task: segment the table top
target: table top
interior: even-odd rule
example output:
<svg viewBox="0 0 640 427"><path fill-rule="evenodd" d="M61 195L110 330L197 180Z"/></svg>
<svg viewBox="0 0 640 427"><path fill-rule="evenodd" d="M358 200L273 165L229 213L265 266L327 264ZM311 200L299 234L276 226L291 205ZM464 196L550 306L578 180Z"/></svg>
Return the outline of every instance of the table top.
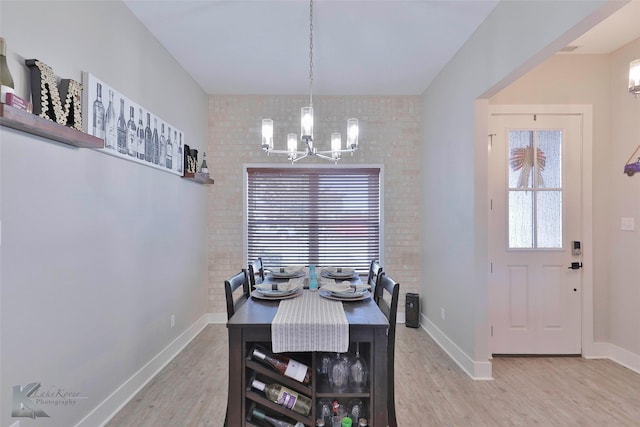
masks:
<svg viewBox="0 0 640 427"><path fill-rule="evenodd" d="M270 326L275 315L278 309L279 300L273 301L261 299L250 298L247 302L243 304L227 323L228 328L233 328L251 326ZM376 328L387 328L389 324L386 318L375 303L371 297L361 301L348 301L342 302L345 314L350 326L364 326ZM315 291L317 298L323 298L318 295L318 291ZM305 289L303 292L314 292Z"/></svg>

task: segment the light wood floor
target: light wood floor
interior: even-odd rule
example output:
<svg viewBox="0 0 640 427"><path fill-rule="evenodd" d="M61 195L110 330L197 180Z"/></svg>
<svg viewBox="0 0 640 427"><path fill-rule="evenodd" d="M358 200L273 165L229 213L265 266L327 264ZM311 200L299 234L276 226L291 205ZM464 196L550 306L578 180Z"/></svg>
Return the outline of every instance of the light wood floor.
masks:
<svg viewBox="0 0 640 427"><path fill-rule="evenodd" d="M608 360L587 360L575 357L549 357L529 358L501 357L493 360L494 381L473 381L453 362L423 330L398 325L396 348L396 404L399 427L453 426L640 426L640 375ZM209 325L176 358L109 422L108 427L162 427L223 426L228 377L227 332L225 325Z"/></svg>

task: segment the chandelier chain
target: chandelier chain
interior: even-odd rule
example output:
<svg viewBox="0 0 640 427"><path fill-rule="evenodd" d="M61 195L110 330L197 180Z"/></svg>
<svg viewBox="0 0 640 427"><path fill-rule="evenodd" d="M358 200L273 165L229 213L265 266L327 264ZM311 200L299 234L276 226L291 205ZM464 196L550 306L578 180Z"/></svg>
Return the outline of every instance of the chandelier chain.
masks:
<svg viewBox="0 0 640 427"><path fill-rule="evenodd" d="M309 74L310 96L310 106L314 105L312 104L313 91L313 0L310 0L310 13L309 18L310 24L310 28L309 47L310 45L309 54Z"/></svg>

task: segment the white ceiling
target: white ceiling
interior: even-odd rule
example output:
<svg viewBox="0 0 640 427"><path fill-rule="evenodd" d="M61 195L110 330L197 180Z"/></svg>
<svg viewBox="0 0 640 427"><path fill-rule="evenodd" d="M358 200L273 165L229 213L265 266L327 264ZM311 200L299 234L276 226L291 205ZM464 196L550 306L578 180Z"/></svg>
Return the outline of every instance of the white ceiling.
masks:
<svg viewBox="0 0 640 427"><path fill-rule="evenodd" d="M322 95L413 95L422 93L442 68L454 55L497 4L499 0L314 0L313 92ZM309 2L301 0L123 0L128 7L206 92L210 94L304 94L309 92ZM607 53L640 36L640 25L631 21L640 15L640 1L634 0L596 28L573 43L579 46L573 53Z"/></svg>

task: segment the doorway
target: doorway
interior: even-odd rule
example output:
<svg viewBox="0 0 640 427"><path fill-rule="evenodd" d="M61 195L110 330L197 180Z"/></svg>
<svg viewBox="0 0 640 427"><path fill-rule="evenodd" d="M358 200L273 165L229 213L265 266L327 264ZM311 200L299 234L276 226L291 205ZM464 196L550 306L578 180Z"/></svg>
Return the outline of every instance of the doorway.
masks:
<svg viewBox="0 0 640 427"><path fill-rule="evenodd" d="M591 273L585 251L590 245L590 215L585 215L585 207L590 206L590 186L586 194L585 177L591 175L591 142L590 133L590 108L586 106L497 106L490 108L489 185L490 202L489 227L489 253L490 259L489 290L491 334L489 351L494 354L582 354L584 337L592 337L592 307L585 302L592 300Z"/></svg>

